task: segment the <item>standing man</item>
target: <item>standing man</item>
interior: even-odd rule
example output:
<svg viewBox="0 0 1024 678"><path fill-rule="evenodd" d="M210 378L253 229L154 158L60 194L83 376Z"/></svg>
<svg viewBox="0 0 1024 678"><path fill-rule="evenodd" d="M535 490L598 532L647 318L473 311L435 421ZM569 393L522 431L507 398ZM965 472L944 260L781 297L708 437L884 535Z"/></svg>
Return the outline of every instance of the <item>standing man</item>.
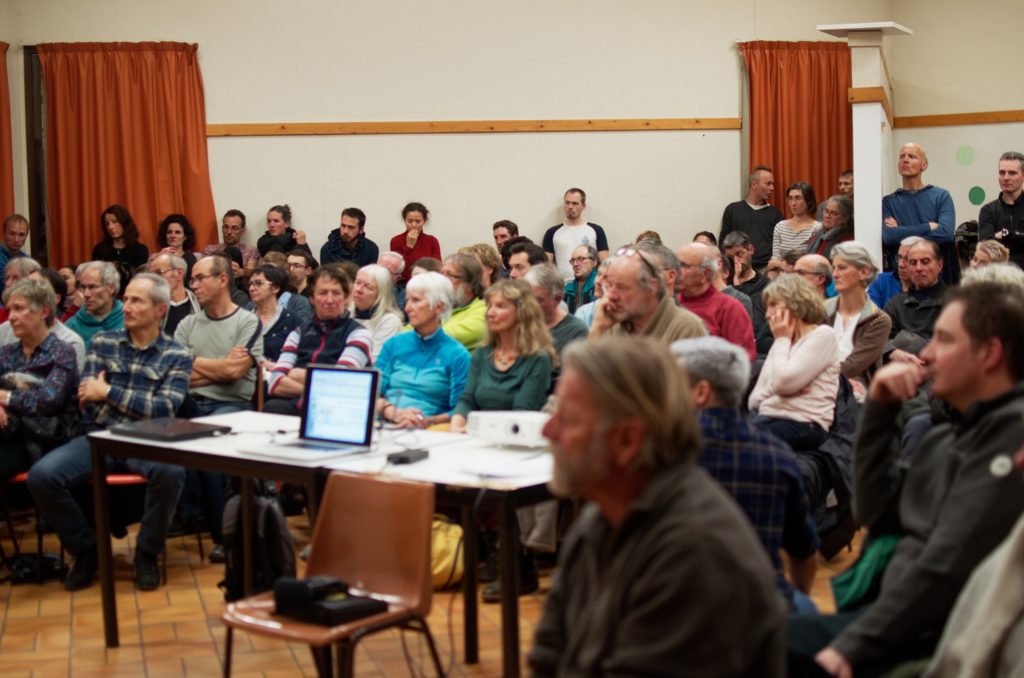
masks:
<svg viewBox="0 0 1024 678"><path fill-rule="evenodd" d="M900 148L898 170L902 180L902 188L882 198L883 225L882 229L884 270L896 270L899 245L907 236L918 235L937 244L940 248L943 265L943 280L946 285L956 285L960 276L960 264L954 241L955 231L955 208L949 192L943 188L924 184L922 176L928 165L926 153L918 143L907 143Z"/></svg>
<svg viewBox="0 0 1024 678"><path fill-rule="evenodd" d="M771 168L759 164L749 175L748 192L746 199L729 204L724 210L718 241L724 245L725 237L734 231L746 234L754 248L753 267L758 270L764 269L770 260L775 225L784 218L782 214L770 201L773 195L775 183Z"/></svg>
<svg viewBox="0 0 1024 678"><path fill-rule="evenodd" d="M543 249L549 261L555 263L564 281L568 282L573 276L570 260L573 251L580 245L591 245L597 250L600 259L606 258L609 252L608 244L603 227L586 221L581 217L586 207L586 194L581 188L570 188L564 195L563 207L565 215L565 221L548 229L543 238Z"/></svg>
<svg viewBox="0 0 1024 678"><path fill-rule="evenodd" d="M705 336L707 332L703 322L691 312L676 305L674 295L669 292L660 270L653 264L649 255L639 249L623 248L612 257L604 277L604 295L597 303L594 318L590 330L590 337L599 337L607 333L654 337L667 345L679 339Z"/></svg>
<svg viewBox="0 0 1024 678"><path fill-rule="evenodd" d="M115 298L120 285L120 276L114 264L104 261L92 261L80 265L77 270L78 288L82 294L84 303L77 313L66 322L67 327L81 336L88 351L93 337L97 332L117 330L124 328L123 303ZM161 322L168 309L164 308L160 314Z"/></svg>
<svg viewBox="0 0 1024 678"><path fill-rule="evenodd" d="M711 252L712 248L701 243L691 243L680 248L677 253L678 261L682 269L682 274L679 280L680 300L683 307L697 315L705 324L710 335L720 337L745 351L750 361L754 361L757 355L752 320L739 301L722 292L713 284L718 272L716 259Z"/></svg>
<svg viewBox="0 0 1024 678"><path fill-rule="evenodd" d="M528 660L535 676L648 675L757 676L771 678L784 676L784 611L769 561L750 525L732 499L694 463L700 451L699 433L685 379L661 343L622 336L572 344L565 352L563 373L556 390L557 408L542 432L551 442L554 464L550 489L556 496L588 499L565 541Z"/></svg>
<svg viewBox="0 0 1024 678"><path fill-rule="evenodd" d="M595 285L598 273L597 272L598 255L596 249L589 245L581 245L573 251L570 261L573 271L573 279L564 285L563 296L569 312L574 314L578 308L591 302L595 299Z"/></svg>
<svg viewBox="0 0 1024 678"><path fill-rule="evenodd" d="M88 431L96 431L122 422L173 416L182 404L187 392L192 361L187 351L160 331L169 300L169 287L164 279L149 272L136 275L126 288L124 299L124 329L97 334L91 344L78 393ZM74 565L64 581L64 588L70 592L91 586L98 566L96 537L70 490L90 481L92 464L89 440L84 434L48 453L30 468L27 484L37 506L58 534L64 547L74 556ZM108 458L108 467L146 476L145 505L135 553L135 586L141 590L158 589L162 577L156 559L164 549L167 532L186 473L182 467L135 459L113 461ZM116 292L118 275L112 264L102 262L112 270Z"/></svg>
<svg viewBox="0 0 1024 678"><path fill-rule="evenodd" d="M1001 192L997 199L983 206L979 215L979 241L995 238L1010 250L1010 260L1020 266L1024 267L1024 153L1010 151L1003 154L1000 158L998 168L998 175Z"/></svg>
<svg viewBox="0 0 1024 678"><path fill-rule="evenodd" d="M366 265L377 263L379 255L379 247L365 235L365 214L361 209L353 207L347 207L341 213L339 228L329 234L327 242L322 246L320 253L320 261L321 265L332 263L349 261L361 268Z"/></svg>
<svg viewBox="0 0 1024 678"><path fill-rule="evenodd" d="M255 268L260 258L259 250L254 246L243 243L242 239L246 232L246 217L239 209L229 209L222 218L222 230L223 242L209 245L202 250L202 256L209 256L223 251L227 247L235 247L239 249L242 255L243 262L242 266L235 266L234 274L236 278L244 279L248 277Z"/></svg>
<svg viewBox="0 0 1024 678"><path fill-rule="evenodd" d="M837 184L838 194L847 196L852 202L854 198L853 190L854 180L853 169L846 169L839 175ZM819 223L823 223L824 211L828 200L827 198L818 204L816 218Z"/></svg>
<svg viewBox="0 0 1024 678"><path fill-rule="evenodd" d="M7 263L14 258L28 256L22 251L28 235L29 227L27 219L19 214L12 214L5 218L3 229L3 244L0 248L0 298L5 288L4 276Z"/></svg>

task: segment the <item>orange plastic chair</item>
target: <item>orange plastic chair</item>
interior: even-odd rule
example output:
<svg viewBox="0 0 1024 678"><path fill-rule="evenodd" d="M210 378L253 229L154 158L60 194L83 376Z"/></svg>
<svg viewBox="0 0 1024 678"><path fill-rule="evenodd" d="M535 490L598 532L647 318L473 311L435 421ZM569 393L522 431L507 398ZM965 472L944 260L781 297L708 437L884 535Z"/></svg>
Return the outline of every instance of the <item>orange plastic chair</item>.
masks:
<svg viewBox="0 0 1024 678"><path fill-rule="evenodd" d="M310 645L320 676L332 676L332 646L335 650L338 675L353 676L356 643L366 635L391 627L414 630L425 634L438 676L444 675L439 656L426 620L431 608L433 587L430 560L432 518L434 510L434 485L335 472L329 477L313 534L306 576L326 575L348 582L352 594L367 595L387 601L390 607L386 612L332 627L316 625L276 615L273 594L263 593L229 604L221 618L227 627L224 675L230 677L233 633L235 628L252 633Z"/></svg>

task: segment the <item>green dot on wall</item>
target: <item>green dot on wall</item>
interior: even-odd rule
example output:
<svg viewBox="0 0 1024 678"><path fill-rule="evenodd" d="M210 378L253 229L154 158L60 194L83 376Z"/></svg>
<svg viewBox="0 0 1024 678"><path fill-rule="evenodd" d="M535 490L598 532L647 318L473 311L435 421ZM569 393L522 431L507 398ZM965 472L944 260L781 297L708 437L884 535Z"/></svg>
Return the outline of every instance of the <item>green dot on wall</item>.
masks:
<svg viewBox="0 0 1024 678"><path fill-rule="evenodd" d="M957 148L955 155L956 161L963 166L967 166L974 162L975 156L975 149L969 145L962 145Z"/></svg>
<svg viewBox="0 0 1024 678"><path fill-rule="evenodd" d="M969 191L968 195L970 202L974 205L982 205L986 199L985 190L979 186L974 186Z"/></svg>

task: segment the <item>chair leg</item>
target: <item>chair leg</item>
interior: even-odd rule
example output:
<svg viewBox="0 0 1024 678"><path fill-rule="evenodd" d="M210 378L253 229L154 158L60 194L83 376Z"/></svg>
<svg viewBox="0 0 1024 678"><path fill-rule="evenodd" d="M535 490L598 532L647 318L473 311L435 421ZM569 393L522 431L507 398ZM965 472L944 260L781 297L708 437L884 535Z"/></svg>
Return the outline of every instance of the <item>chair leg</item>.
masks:
<svg viewBox="0 0 1024 678"><path fill-rule="evenodd" d="M424 634L427 640L432 659L434 663L437 674L440 678L444 678L445 674L435 642L426 620L418 617L413 620L417 623L409 627ZM451 649L454 653L454 648Z"/></svg>
<svg viewBox="0 0 1024 678"><path fill-rule="evenodd" d="M44 558L43 541L43 529L41 521L42 517L40 512L36 509L35 514L35 528L37 540L36 546L37 560L37 585L43 585L44 581L43 562Z"/></svg>
<svg viewBox="0 0 1024 678"><path fill-rule="evenodd" d="M337 658L336 665L339 678L350 678L354 676L355 644L351 639L345 639L338 642L336 646Z"/></svg>
<svg viewBox="0 0 1024 678"><path fill-rule="evenodd" d="M11 515L7 505L0 494L0 509L4 514L4 519L12 545L14 555L12 557L17 558L20 554L20 547L14 527ZM1 546L0 553L3 557L3 563L6 565L9 561Z"/></svg>
<svg viewBox="0 0 1024 678"><path fill-rule="evenodd" d="M233 627L226 625L225 647L223 673L224 678L230 678L232 665L233 635Z"/></svg>
<svg viewBox="0 0 1024 678"><path fill-rule="evenodd" d="M164 586L166 586L168 582L168 567L167 562L168 558L167 553L167 547L165 543L165 547L161 554L162 562L162 581Z"/></svg>
<svg viewBox="0 0 1024 678"><path fill-rule="evenodd" d="M205 561L205 553L202 536L202 532L199 518L198 517L194 519L195 534L197 539L198 549L201 563Z"/></svg>
<svg viewBox="0 0 1024 678"><path fill-rule="evenodd" d="M311 653L313 657L317 672L317 675L321 678L330 678L333 674L331 645L327 645L322 647L316 647L310 646Z"/></svg>

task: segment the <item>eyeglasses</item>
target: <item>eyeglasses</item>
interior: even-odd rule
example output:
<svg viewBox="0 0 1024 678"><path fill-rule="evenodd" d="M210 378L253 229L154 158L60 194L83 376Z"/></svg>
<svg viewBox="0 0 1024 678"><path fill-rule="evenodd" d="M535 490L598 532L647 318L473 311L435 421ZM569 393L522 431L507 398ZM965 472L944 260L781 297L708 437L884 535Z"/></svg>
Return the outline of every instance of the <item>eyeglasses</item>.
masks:
<svg viewBox="0 0 1024 678"><path fill-rule="evenodd" d="M586 257L574 257L569 259L569 263L572 264L581 263L589 261L593 261L593 258L588 256Z"/></svg>
<svg viewBox="0 0 1024 678"><path fill-rule="evenodd" d="M298 263L295 262L287 264L287 265L290 270L299 270L307 268L307 265L304 263Z"/></svg>
<svg viewBox="0 0 1024 678"><path fill-rule="evenodd" d="M793 272L801 276L821 276L825 274L812 271L808 271L794 270Z"/></svg>
<svg viewBox="0 0 1024 678"><path fill-rule="evenodd" d="M248 283L248 287L252 287L259 288L266 284L266 281L258 280L250 280Z"/></svg>
<svg viewBox="0 0 1024 678"><path fill-rule="evenodd" d="M615 252L615 256L622 256L627 257L636 256L640 258L650 272L653 277L660 277L658 270L639 250L625 247L620 249Z"/></svg>
<svg viewBox="0 0 1024 678"><path fill-rule="evenodd" d="M685 261L679 260L678 262L680 267L685 270L692 269L697 269L702 268L702 264L691 264Z"/></svg>
<svg viewBox="0 0 1024 678"><path fill-rule="evenodd" d="M162 276L163 276L177 269L169 268L163 269L153 269L149 272Z"/></svg>

